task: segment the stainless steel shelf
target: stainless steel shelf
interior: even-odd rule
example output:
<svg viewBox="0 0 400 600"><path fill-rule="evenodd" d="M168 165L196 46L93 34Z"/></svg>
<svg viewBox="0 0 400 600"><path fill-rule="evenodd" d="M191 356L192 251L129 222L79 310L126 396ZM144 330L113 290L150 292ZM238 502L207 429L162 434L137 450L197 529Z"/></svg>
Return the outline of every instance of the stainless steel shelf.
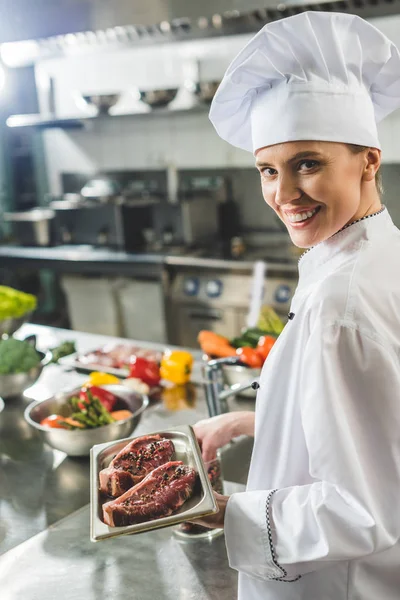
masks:
<svg viewBox="0 0 400 600"><path fill-rule="evenodd" d="M67 118L57 118L45 117L39 114L30 114L12 115L7 118L6 125L10 128L23 128L27 127L43 129L57 128L70 129L79 129L84 127L85 122L94 122L104 120L127 118L142 118L160 116L165 117L173 115L188 114L208 113L209 109L209 104L199 104L191 107L175 109L167 108L159 108L147 111L139 112L110 115L88 116L83 116Z"/></svg>

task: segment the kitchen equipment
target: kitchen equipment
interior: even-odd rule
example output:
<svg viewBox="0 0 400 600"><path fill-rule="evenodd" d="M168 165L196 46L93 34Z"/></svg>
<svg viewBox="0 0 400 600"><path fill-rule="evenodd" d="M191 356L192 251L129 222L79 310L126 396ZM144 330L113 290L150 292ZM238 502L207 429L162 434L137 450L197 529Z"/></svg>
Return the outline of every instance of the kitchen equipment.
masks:
<svg viewBox="0 0 400 600"><path fill-rule="evenodd" d="M116 336L122 336L122 331L116 291L117 283L115 278L93 277L84 275L62 274L60 280L61 287L65 293L68 315L72 329L96 334Z"/></svg>
<svg viewBox="0 0 400 600"><path fill-rule="evenodd" d="M163 245L180 245L190 246L198 244L207 244L217 239L219 226L218 215L218 205L226 196L226 181L223 176L214 172L193 170L182 170L177 173L177 203L160 203L154 210L154 229L156 238L162 241Z"/></svg>
<svg viewBox="0 0 400 600"><path fill-rule="evenodd" d="M130 278L120 278L116 290L121 319L123 335L129 339L142 340L155 343L167 343L165 316L165 305L163 285L161 279L145 280Z"/></svg>
<svg viewBox="0 0 400 600"><path fill-rule="evenodd" d="M24 323L28 322L33 312L29 312L24 315L20 317L16 318L10 318L12 317L6 319L0 320L0 340L3 335L10 336L18 330Z"/></svg>
<svg viewBox="0 0 400 600"><path fill-rule="evenodd" d="M227 260L224 264L220 261L201 259L197 266L194 260L192 266L177 263L169 266L171 284L168 296L166 311L169 343L198 349L197 335L201 329L211 330L230 339L236 337L245 326L251 298L252 271L254 263L243 263L243 267L236 261L232 261L234 269ZM297 285L297 263L282 265L270 263L266 258L267 268L262 303L273 307L279 316L286 322L291 300Z"/></svg>
<svg viewBox="0 0 400 600"><path fill-rule="evenodd" d="M261 374L261 369L257 369L239 365L223 365L222 368L223 379L225 383L236 395L248 398L252 398L255 399L257 392L256 386L251 388L252 383L257 381ZM242 387L247 385L247 389L242 389ZM241 388L239 392L239 388Z"/></svg>
<svg viewBox="0 0 400 600"><path fill-rule="evenodd" d="M55 217L54 211L50 209L36 208L28 211L18 212L7 212L3 213L2 218L7 222L11 223L13 234L19 244L25 246L50 246L53 241L53 221Z"/></svg>
<svg viewBox="0 0 400 600"><path fill-rule="evenodd" d="M61 244L89 244L95 246L134 251L143 247L146 242L145 231L152 228L153 220L153 208L156 201L109 202L105 203L89 200L76 203L70 203L62 199L61 201L52 201L51 205L55 212L55 221L56 243Z"/></svg>
<svg viewBox="0 0 400 600"><path fill-rule="evenodd" d="M39 364L28 371L23 373L4 375L0 375L0 397L7 398L21 395L26 390L34 384L38 379L43 369L51 360L51 353L45 353L37 351L41 358L41 360Z"/></svg>
<svg viewBox="0 0 400 600"><path fill-rule="evenodd" d="M81 97L88 106L95 107L100 115L103 114L108 114L109 110L119 101L120 97L120 93L98 94L86 94L82 93Z"/></svg>
<svg viewBox="0 0 400 600"><path fill-rule="evenodd" d="M184 200L177 204L161 204L155 207L154 216L154 227L156 239L161 239L163 246L182 244L189 246L208 241L216 237L218 232L218 207L214 197L198 197L188 200Z"/></svg>
<svg viewBox="0 0 400 600"><path fill-rule="evenodd" d="M80 193L83 198L102 201L106 202L111 200L120 194L121 190L121 186L118 182L107 177L95 177L87 182L82 188Z"/></svg>
<svg viewBox="0 0 400 600"><path fill-rule="evenodd" d="M189 426L185 425L162 431L154 432L148 435L158 434L173 441L175 448L173 460L180 460L185 464L195 469L198 474L199 484L195 489L193 496L185 502L177 512L169 516L123 527L110 527L101 520L101 500L99 496L98 483L99 471L108 466L114 456L127 444L133 439L122 439L117 443L96 445L92 448L90 456L91 464L91 474L90 478L91 488L91 541L98 541L122 535L135 534L177 524L184 521L216 513L218 509L206 471L201 457L201 453L193 429Z"/></svg>
<svg viewBox="0 0 400 600"><path fill-rule="evenodd" d="M220 84L220 80L216 81L207 81L189 82L188 89L201 101L208 104L211 103L214 96Z"/></svg>
<svg viewBox="0 0 400 600"><path fill-rule="evenodd" d="M138 94L141 101L153 108L161 108L166 106L175 99L178 92L178 88L173 88L169 89L165 89L143 90L139 90Z"/></svg>
<svg viewBox="0 0 400 600"><path fill-rule="evenodd" d="M132 411L132 416L126 420L118 421L102 427L82 430L71 430L52 428L40 425L40 421L52 414L60 414L67 417L72 411L67 402L68 398L79 393L80 388L67 392L63 392L47 400L32 403L25 409L24 416L27 422L38 431L45 442L54 448L72 456L87 456L94 445L113 441L130 435L139 423L142 414L149 404L148 396L138 394L119 385L109 385L104 387L122 399L127 409Z"/></svg>
<svg viewBox="0 0 400 600"><path fill-rule="evenodd" d="M76 174L65 173L61 176L65 193L62 199L54 200L49 204L55 212L55 221L56 241L60 244L83 244L129 251L136 251L147 245L148 235L153 229L154 213L155 208L166 195L165 171L141 171L139 172L123 172L109 176L100 174L90 180L81 188L81 178ZM76 192L80 187L80 193Z"/></svg>
<svg viewBox="0 0 400 600"><path fill-rule="evenodd" d="M210 360L202 365L204 387L209 415L211 417L225 413L229 411L227 400L229 397L240 395L250 389L257 390L259 386L258 382L260 371L246 368L247 372L242 372L243 379L242 383L237 382L227 387L224 386L226 376L223 372L224 368L243 366L239 358L234 356L223 358Z"/></svg>

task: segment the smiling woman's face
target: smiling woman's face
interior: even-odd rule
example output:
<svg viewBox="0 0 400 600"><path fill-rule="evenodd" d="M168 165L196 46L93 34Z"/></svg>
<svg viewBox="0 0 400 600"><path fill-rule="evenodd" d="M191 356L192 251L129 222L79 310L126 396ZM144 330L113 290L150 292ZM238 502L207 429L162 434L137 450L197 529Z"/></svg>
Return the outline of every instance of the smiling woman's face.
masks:
<svg viewBox="0 0 400 600"><path fill-rule="evenodd" d="M256 165L261 175L262 190L264 199L286 226L294 245L307 249L332 236L346 224L380 208L380 199L375 184L375 175L380 163L380 150L368 149L357 154L353 153L346 144L327 142L305 141L278 144L260 149L256 154Z"/></svg>

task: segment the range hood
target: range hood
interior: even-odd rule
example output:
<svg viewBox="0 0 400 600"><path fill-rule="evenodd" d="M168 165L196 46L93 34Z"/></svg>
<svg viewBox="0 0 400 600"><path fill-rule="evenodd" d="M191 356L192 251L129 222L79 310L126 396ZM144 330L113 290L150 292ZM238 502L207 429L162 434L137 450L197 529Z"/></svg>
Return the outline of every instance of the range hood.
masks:
<svg viewBox="0 0 400 600"><path fill-rule="evenodd" d="M291 0L277 4L277 0L203 0L199 2L192 0L55 0L0 0L0 43L2 47L2 57L9 66L20 66L46 57L101 49L106 50L127 45L148 44L255 32L268 22L309 10L325 10L357 14L365 18L381 17L400 13L400 0L333 0L329 1L301 0Z"/></svg>

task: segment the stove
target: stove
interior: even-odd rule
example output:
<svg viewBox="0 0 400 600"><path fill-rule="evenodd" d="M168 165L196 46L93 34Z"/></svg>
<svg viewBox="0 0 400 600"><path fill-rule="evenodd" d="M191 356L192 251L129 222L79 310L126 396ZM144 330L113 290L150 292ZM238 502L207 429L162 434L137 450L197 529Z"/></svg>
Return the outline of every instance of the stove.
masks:
<svg viewBox="0 0 400 600"><path fill-rule="evenodd" d="M232 260L216 267L211 259L208 267L200 261L198 267L196 264L174 265L171 271L171 280L167 306L168 340L174 344L198 348L197 337L200 330L204 329L211 330L230 339L239 335L245 326L250 304L253 275L251 263L263 259L266 263L263 297L263 304L272 306L285 323L286 322L291 300L297 285L298 277L296 256L275 252L248 252L232 266ZM219 258L215 254L207 253L210 259ZM206 254L198 258L208 258Z"/></svg>

